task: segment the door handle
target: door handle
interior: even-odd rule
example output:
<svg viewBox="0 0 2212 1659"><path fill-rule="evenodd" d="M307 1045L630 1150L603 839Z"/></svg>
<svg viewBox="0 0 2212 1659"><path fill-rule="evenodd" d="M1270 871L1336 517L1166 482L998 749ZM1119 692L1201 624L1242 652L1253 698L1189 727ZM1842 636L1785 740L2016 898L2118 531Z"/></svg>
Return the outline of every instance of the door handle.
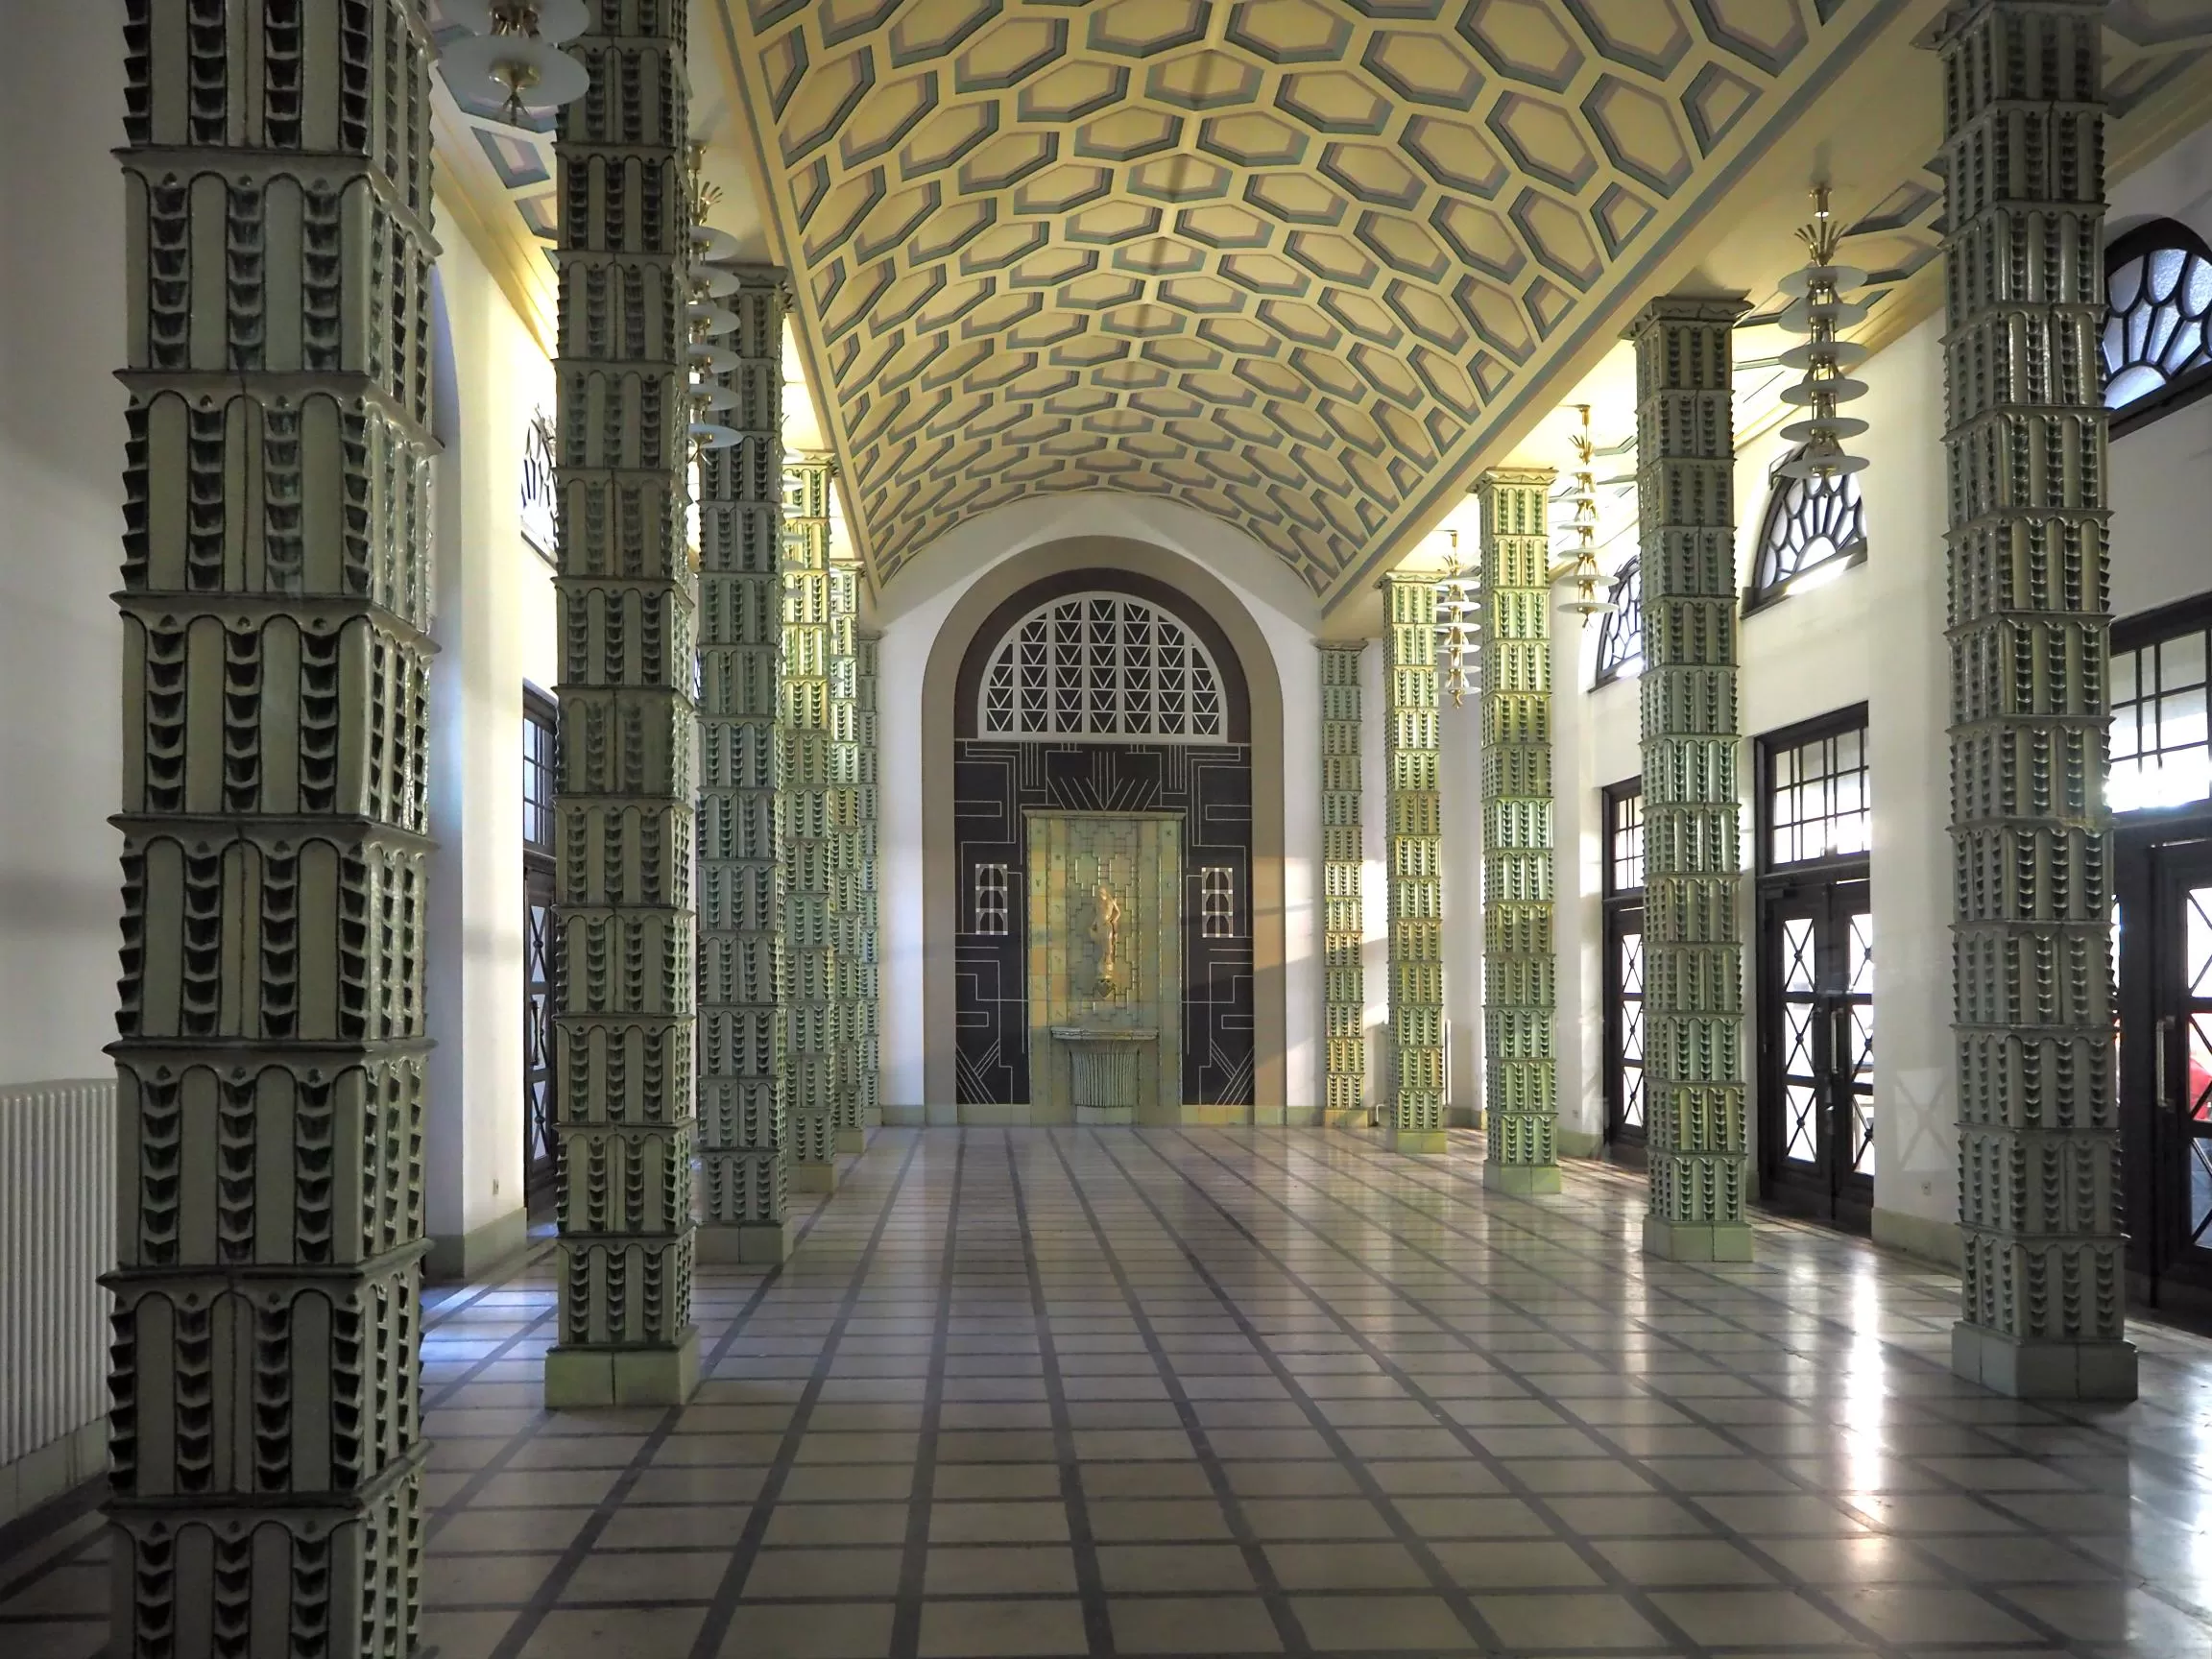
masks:
<svg viewBox="0 0 2212 1659"><path fill-rule="evenodd" d="M2176 1019L2175 1015L2166 1015L2155 1022L2153 1046L2154 1068L2154 1096L2158 1110L2179 1113L2179 1103L2172 1098L2168 1074L2169 1063L2168 1052Z"/></svg>

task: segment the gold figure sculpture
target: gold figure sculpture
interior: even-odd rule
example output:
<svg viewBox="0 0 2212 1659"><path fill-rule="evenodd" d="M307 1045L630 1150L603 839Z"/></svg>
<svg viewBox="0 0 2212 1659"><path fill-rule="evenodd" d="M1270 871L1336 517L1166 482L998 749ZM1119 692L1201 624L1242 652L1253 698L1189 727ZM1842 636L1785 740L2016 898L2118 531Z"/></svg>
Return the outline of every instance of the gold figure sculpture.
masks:
<svg viewBox="0 0 2212 1659"><path fill-rule="evenodd" d="M1094 994L1095 998L1110 999L1119 997L1121 988L1118 971L1118 943L1119 926L1123 914L1123 904L1105 884L1101 883L1094 890L1097 919L1094 933L1102 939L1099 968Z"/></svg>

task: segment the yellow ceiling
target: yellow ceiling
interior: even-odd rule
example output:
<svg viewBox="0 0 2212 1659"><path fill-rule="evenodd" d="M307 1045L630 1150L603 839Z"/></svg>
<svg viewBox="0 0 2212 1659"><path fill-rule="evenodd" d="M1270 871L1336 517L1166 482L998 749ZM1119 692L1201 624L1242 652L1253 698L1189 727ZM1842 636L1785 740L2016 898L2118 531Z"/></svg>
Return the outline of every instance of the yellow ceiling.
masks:
<svg viewBox="0 0 2212 1659"><path fill-rule="evenodd" d="M1739 286L1758 299L1797 255L1789 236L1812 176L1835 177L1845 207L1896 251L1856 252L1901 283L1934 248L1938 181L1924 171L1940 118L1931 54L1911 50L1939 0L709 0L734 88L725 140L741 134L758 189L732 192L793 276L808 370L841 465L855 539L878 586L955 522L1033 493L1109 488L1177 499L1238 525L1285 560L1324 605L1358 588L1442 519L1478 466L1503 458L1599 360L1627 316L1661 286ZM2145 98L2201 59L2212 0L2113 0L2116 70Z"/></svg>

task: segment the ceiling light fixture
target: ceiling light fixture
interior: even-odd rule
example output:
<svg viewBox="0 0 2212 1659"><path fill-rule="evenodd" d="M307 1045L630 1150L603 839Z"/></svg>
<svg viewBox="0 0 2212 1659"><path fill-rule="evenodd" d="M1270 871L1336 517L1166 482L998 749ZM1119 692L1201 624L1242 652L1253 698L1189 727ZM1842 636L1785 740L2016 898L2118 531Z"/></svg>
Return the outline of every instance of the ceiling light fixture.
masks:
<svg viewBox="0 0 2212 1659"><path fill-rule="evenodd" d="M1863 321L1869 309L1867 301L1843 300L1842 293L1864 284L1865 274L1835 260L1842 234L1831 212L1829 185L1822 183L1813 187L1814 220L1795 231L1810 254L1809 266L1785 277L1779 287L1791 301L1776 321L1784 331L1806 336L1805 343L1787 349L1777 359L1783 367L1801 372L1803 379L1781 393L1783 401L1807 410L1807 418L1782 427L1781 438L1799 447L1776 471L1791 478L1827 480L1864 469L1870 462L1846 450L1843 443L1867 431L1866 421L1838 414L1839 405L1866 395L1867 385L1847 373L1868 356L1865 347L1837 338L1838 329Z"/></svg>
<svg viewBox="0 0 2212 1659"><path fill-rule="evenodd" d="M1460 706L1471 684L1468 668L1468 654L1479 630L1480 600L1477 589L1477 578L1462 571L1458 555L1458 530L1451 527L1442 531L1452 549L1448 570L1435 584L1435 628L1445 660L1444 690L1448 690L1455 706Z"/></svg>
<svg viewBox="0 0 2212 1659"><path fill-rule="evenodd" d="M553 108L578 100L589 89L589 76L583 64L558 48L584 32L590 17L586 0L445 0L445 15L473 33L442 48L440 59L447 83L457 98L496 105L510 125L523 125L531 110Z"/></svg>
<svg viewBox="0 0 2212 1659"><path fill-rule="evenodd" d="M1569 438L1576 460L1569 498L1574 513L1570 527L1577 540L1573 556L1553 565L1548 574L1553 585L1573 584L1574 593L1561 601L1560 610L1580 616L1585 627L1591 617L1611 613L1619 607L1599 595L1599 587L1603 578L1595 554L1598 520L1595 447L1591 433L1591 405L1572 405L1578 417L1578 427Z"/></svg>

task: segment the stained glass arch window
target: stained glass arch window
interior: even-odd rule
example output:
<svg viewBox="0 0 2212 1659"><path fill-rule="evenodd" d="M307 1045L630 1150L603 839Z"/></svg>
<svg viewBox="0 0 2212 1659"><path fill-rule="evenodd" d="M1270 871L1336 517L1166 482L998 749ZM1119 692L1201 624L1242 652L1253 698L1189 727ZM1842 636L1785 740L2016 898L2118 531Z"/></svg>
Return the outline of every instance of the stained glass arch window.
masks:
<svg viewBox="0 0 2212 1659"><path fill-rule="evenodd" d="M1791 477L1778 468L1771 473L1769 495L1757 544L1753 577L1746 602L1753 605L1781 597L1791 586L1816 569L1840 573L1847 564L1864 555L1865 543L1863 506L1856 473L1839 473L1824 477ZM1784 458L1783 466L1803 452L1799 448Z"/></svg>
<svg viewBox="0 0 2212 1659"><path fill-rule="evenodd" d="M1595 685L1639 675L1644 667L1644 636L1641 598L1640 559L1631 556L1619 569L1606 596L1616 609L1600 616Z"/></svg>
<svg viewBox="0 0 2212 1659"><path fill-rule="evenodd" d="M2104 403L2115 414L2157 401L2168 389L2184 379L2212 381L2212 250L2195 231L2174 220L2160 218L2116 238L2106 251L2106 313L2100 345L2105 377Z"/></svg>
<svg viewBox="0 0 2212 1659"><path fill-rule="evenodd" d="M1001 637L987 659L977 695L977 735L985 739L1028 740L1084 737L1175 743L1230 742L1228 705L1220 670L1206 644L1166 609L1133 594L1089 590L1052 599L1021 617Z"/></svg>

